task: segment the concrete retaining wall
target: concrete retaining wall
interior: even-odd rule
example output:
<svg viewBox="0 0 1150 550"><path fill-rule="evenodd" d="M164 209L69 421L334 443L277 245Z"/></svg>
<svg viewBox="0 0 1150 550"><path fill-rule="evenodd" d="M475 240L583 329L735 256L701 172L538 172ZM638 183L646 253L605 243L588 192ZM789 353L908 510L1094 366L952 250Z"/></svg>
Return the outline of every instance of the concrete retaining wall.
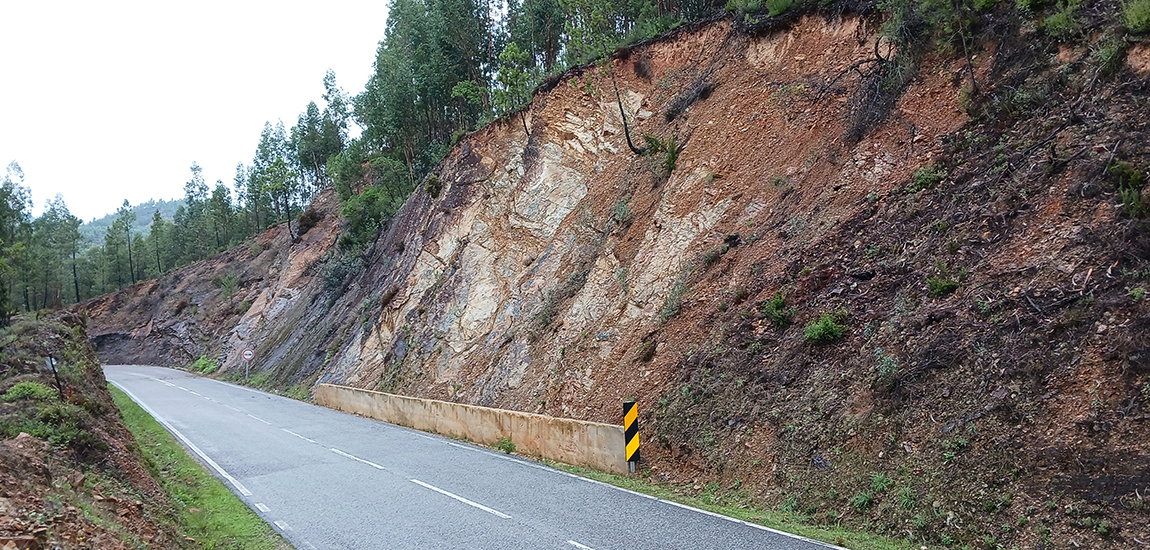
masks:
<svg viewBox="0 0 1150 550"><path fill-rule="evenodd" d="M495 445L503 438L510 438L519 453L538 456L564 463L585 466L613 473L624 474L628 472L622 426L552 417L535 414L402 396L336 385L322 384L315 388L314 401L318 405L424 431L465 438L484 444Z"/></svg>

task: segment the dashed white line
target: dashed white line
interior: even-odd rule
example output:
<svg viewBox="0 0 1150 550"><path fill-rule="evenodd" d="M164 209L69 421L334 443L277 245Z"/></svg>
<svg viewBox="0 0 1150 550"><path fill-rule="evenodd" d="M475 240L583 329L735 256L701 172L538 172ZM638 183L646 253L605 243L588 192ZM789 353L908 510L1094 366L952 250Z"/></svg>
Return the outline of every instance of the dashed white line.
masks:
<svg viewBox="0 0 1150 550"><path fill-rule="evenodd" d="M311 443L316 443L316 441L294 432L285 428L281 428L281 430L289 434L297 437Z"/></svg>
<svg viewBox="0 0 1150 550"><path fill-rule="evenodd" d="M345 457L368 465L380 470L387 470L384 466L368 461L347 453L335 448L330 448L331 451L335 453Z"/></svg>
<svg viewBox="0 0 1150 550"><path fill-rule="evenodd" d="M265 505L266 504L260 503L256 503L255 506L262 512L266 513L270 512L270 508Z"/></svg>
<svg viewBox="0 0 1150 550"><path fill-rule="evenodd" d="M568 540L567 543L580 549L581 550L594 550L592 548L574 541L572 540Z"/></svg>
<svg viewBox="0 0 1150 550"><path fill-rule="evenodd" d="M188 390L192 395L200 396L201 397L205 397L200 394L194 391Z"/></svg>
<svg viewBox="0 0 1150 550"><path fill-rule="evenodd" d="M242 412L244 411L240 409L227 404L224 404L225 407L232 410L236 412Z"/></svg>
<svg viewBox="0 0 1150 550"><path fill-rule="evenodd" d="M255 416L249 413L246 415L256 420L268 425L272 425L271 423L267 421Z"/></svg>
<svg viewBox="0 0 1150 550"><path fill-rule="evenodd" d="M431 485L415 479L411 479L410 481L424 487L454 499L468 505L475 507L504 519L509 519L512 517L508 515L460 496L438 488Z"/></svg>
<svg viewBox="0 0 1150 550"><path fill-rule="evenodd" d="M277 520L273 523L283 531L285 531L290 530L290 529L289 525L285 522L281 520Z"/></svg>
<svg viewBox="0 0 1150 550"><path fill-rule="evenodd" d="M188 389L178 385L175 385L175 387L184 391L190 391Z"/></svg>
<svg viewBox="0 0 1150 550"><path fill-rule="evenodd" d="M203 459L206 463L232 484L244 496L252 496L252 492L245 487L237 480L229 474L213 460L201 450L185 436L126 388L117 383L112 383L118 387L158 422L179 439L190 449Z"/></svg>

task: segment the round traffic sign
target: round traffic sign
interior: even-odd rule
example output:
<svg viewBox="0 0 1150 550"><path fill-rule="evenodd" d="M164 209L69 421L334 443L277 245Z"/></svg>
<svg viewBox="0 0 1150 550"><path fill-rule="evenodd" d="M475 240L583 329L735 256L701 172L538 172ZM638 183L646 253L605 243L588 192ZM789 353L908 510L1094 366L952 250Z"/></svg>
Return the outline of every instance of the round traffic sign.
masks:
<svg viewBox="0 0 1150 550"><path fill-rule="evenodd" d="M247 360L251 360L254 356L254 352L255 351L250 348L248 348L243 350L242 355L243 359Z"/></svg>

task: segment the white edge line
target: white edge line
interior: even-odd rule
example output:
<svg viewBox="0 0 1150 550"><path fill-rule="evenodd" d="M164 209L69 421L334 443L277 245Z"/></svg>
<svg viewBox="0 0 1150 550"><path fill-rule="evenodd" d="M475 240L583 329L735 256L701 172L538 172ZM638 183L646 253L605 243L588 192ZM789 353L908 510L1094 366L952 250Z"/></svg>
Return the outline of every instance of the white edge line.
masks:
<svg viewBox="0 0 1150 550"><path fill-rule="evenodd" d="M449 492L438 488L431 485L415 479L410 479L410 481L414 483L444 495L450 497L463 503L475 507L504 519L511 519L511 516L485 506Z"/></svg>
<svg viewBox="0 0 1150 550"><path fill-rule="evenodd" d="M568 540L567 543L581 550L594 550L594 549L585 545L579 543L572 540Z"/></svg>
<svg viewBox="0 0 1150 550"><path fill-rule="evenodd" d="M630 490L607 483L567 472L500 453L491 452L475 446L461 444L448 440L444 440L447 444L458 448L467 449L499 459L546 471L560 474L575 479L599 485L651 500L657 501L683 509L741 524L760 530L836 550L848 550L843 547L797 535L765 526L668 500Z"/></svg>
<svg viewBox="0 0 1150 550"><path fill-rule="evenodd" d="M184 445L190 449L218 473L233 485L244 496L252 497L252 493L237 480L229 474L213 460L202 451L183 434L174 427L126 388L115 382L111 382L127 395L158 422L179 439Z"/></svg>
<svg viewBox="0 0 1150 550"><path fill-rule="evenodd" d="M330 448L331 451L335 453L345 457L368 465L380 470L386 470L386 468L378 464L360 458L335 448Z"/></svg>

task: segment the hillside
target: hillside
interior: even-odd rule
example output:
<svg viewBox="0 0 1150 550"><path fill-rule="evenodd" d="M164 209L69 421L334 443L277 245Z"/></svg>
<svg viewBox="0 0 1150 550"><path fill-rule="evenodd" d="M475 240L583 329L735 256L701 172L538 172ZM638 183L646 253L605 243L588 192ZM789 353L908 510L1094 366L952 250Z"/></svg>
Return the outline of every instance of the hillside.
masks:
<svg viewBox="0 0 1150 550"><path fill-rule="evenodd" d="M1125 548L1150 539L1145 496L1150 480L1150 374L1146 290L1150 282L1145 193L1150 44L1107 31L1063 44L1001 4L985 17L967 56L942 46L900 52L880 34L876 16L841 10L760 20L750 17L699 23L617 53L607 63L572 70L537 91L529 110L464 137L361 256L341 251L335 193L321 193L311 207L320 221L293 244L282 226L216 258L83 304L101 357L108 362L185 365L202 354L218 358L225 377L242 371L241 350L252 346L257 381L303 392L319 381L587 420L618 422L623 399L639 400L645 441L643 475L685 491L790 510L813 523L844 525L935 546ZM612 81L617 82L632 141L655 154L631 153ZM1086 18L1115 13L1118 3L1096 1L1081 8Z"/></svg>
<svg viewBox="0 0 1150 550"><path fill-rule="evenodd" d="M11 326L0 329L0 390L0 508L0 548L124 549L129 548L188 548L192 547L174 528L177 508L147 468L134 438L122 424L94 352L84 334L83 321L75 314L65 313L42 319L18 317ZM58 377L45 368L44 357L56 358Z"/></svg>
<svg viewBox="0 0 1150 550"><path fill-rule="evenodd" d="M132 229L132 234L140 233L145 236L149 234L154 213L158 211L165 220L172 220L178 207L183 204L183 199L167 200L158 200L152 199L147 202L131 206L131 211L135 213L136 219ZM82 224L79 228L80 233L87 241L96 245L101 245L108 229L116 219L116 213L110 213L101 218L91 220Z"/></svg>

